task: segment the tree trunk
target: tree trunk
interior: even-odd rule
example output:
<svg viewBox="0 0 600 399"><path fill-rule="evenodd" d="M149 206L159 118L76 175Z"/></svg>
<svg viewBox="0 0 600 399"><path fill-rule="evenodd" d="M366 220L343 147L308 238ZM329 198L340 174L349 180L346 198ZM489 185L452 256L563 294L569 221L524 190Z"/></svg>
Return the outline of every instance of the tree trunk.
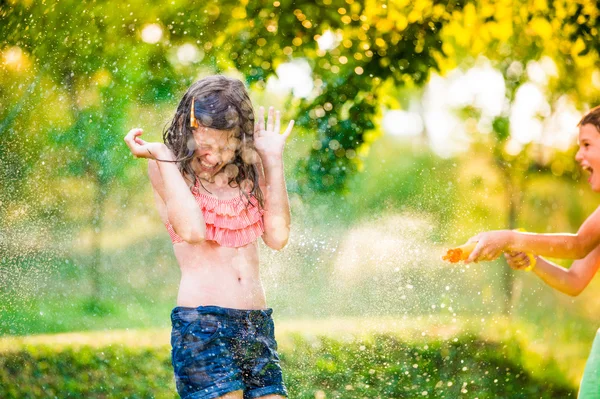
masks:
<svg viewBox="0 0 600 399"><path fill-rule="evenodd" d="M507 228L511 230L518 228L517 224L522 196L522 189L521 185L517 184L507 176L507 182L506 186L508 207L507 224ZM519 298L521 290L517 284L518 280L515 280L514 271L504 262L506 267L505 267L503 275L503 288L505 295L505 299L503 309L503 314L510 315L516 304Z"/></svg>
<svg viewBox="0 0 600 399"><path fill-rule="evenodd" d="M104 209L107 196L107 191L105 186L99 178L96 182L96 194L94 199L92 212L91 215L91 225L93 229L92 234L92 259L90 265L90 277L92 286L92 290L90 294L90 299L96 303L101 297L101 276L100 269L102 261L102 254L101 243L103 223Z"/></svg>

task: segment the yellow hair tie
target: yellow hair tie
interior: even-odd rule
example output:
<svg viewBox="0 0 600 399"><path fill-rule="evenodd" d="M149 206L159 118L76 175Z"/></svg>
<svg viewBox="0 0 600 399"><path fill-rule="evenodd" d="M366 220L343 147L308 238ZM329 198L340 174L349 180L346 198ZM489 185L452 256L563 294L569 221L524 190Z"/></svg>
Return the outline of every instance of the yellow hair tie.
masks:
<svg viewBox="0 0 600 399"><path fill-rule="evenodd" d="M195 117L195 97L193 97L191 108L190 117L190 126L193 128L198 128L199 126L197 119Z"/></svg>

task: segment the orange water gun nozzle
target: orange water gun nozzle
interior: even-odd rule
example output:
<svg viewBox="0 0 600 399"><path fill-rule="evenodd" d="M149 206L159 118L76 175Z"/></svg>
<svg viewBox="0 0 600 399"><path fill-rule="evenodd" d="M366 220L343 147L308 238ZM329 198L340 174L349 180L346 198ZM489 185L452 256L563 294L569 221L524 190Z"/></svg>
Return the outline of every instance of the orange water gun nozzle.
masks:
<svg viewBox="0 0 600 399"><path fill-rule="evenodd" d="M442 260L452 263L457 263L466 260L475 248L478 242L470 242L472 243L467 243L458 247L454 248L448 249L446 255L442 256Z"/></svg>

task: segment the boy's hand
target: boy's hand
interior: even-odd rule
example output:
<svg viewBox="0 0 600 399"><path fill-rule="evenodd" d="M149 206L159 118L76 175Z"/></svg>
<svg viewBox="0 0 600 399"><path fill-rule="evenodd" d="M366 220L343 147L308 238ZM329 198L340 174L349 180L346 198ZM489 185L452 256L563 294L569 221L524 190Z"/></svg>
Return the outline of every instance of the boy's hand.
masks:
<svg viewBox="0 0 600 399"><path fill-rule="evenodd" d="M528 268L531 264L531 258L524 252L504 252L504 256L509 266L514 270L524 270Z"/></svg>
<svg viewBox="0 0 600 399"><path fill-rule="evenodd" d="M498 230L496 231L485 232L477 235L468 240L468 242L477 242L476 246L465 263L494 260L500 256L502 252L509 250L513 239L513 232L510 230Z"/></svg>

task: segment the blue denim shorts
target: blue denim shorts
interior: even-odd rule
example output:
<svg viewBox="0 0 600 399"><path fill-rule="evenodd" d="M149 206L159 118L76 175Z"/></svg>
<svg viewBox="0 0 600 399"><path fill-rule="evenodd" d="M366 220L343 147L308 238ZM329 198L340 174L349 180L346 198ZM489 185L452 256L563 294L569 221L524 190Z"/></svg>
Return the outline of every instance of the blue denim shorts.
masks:
<svg viewBox="0 0 600 399"><path fill-rule="evenodd" d="M223 308L216 306L202 306L197 308L177 307L171 312L172 329L171 340L173 365L177 390L182 399L212 399L237 390L243 390L243 399L251 399L273 394L288 396L283 382L272 317L272 309L258 310L243 310Z"/></svg>

